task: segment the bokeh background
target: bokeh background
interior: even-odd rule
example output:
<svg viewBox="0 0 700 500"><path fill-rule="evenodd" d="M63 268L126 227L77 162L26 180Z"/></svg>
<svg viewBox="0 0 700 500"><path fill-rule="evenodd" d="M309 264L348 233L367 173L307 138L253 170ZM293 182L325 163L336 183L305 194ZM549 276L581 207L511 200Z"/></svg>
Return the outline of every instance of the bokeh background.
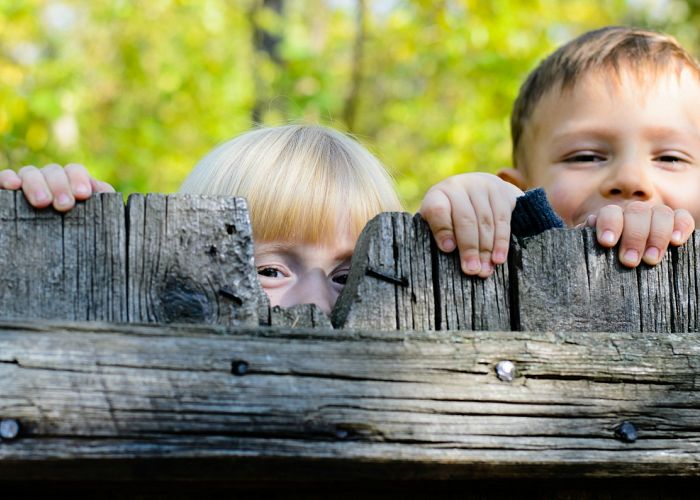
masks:
<svg viewBox="0 0 700 500"><path fill-rule="evenodd" d="M198 159L217 144L258 124L273 125L294 122L323 123L351 133L380 157L393 173L406 208L414 211L427 187L450 174L475 170L493 171L510 163L509 112L523 77L550 51L584 31L610 24L635 24L670 32L696 55L700 46L700 0L412 0L0 0L0 168L75 162L84 163L96 177L110 182L121 192L173 192Z"/></svg>

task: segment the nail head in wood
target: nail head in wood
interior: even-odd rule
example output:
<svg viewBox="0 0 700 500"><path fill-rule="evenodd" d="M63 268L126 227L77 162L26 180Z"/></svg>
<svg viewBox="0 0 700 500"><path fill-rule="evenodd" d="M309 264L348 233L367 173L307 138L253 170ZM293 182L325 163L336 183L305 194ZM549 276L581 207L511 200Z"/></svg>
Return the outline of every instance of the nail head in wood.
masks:
<svg viewBox="0 0 700 500"><path fill-rule="evenodd" d="M509 382L513 380L515 376L515 364L508 360L502 360L497 363L496 368L496 374L500 380Z"/></svg>
<svg viewBox="0 0 700 500"><path fill-rule="evenodd" d="M638 432L635 425L628 421L624 421L615 428L614 434L617 439L623 442L632 443L636 441L638 437Z"/></svg>
<svg viewBox="0 0 700 500"><path fill-rule="evenodd" d="M231 364L231 374L238 376L242 376L246 374L249 366L247 362L242 360L234 360Z"/></svg>
<svg viewBox="0 0 700 500"><path fill-rule="evenodd" d="M4 440L14 440L18 436L20 428L18 421L14 419L3 419L0 423L0 437Z"/></svg>

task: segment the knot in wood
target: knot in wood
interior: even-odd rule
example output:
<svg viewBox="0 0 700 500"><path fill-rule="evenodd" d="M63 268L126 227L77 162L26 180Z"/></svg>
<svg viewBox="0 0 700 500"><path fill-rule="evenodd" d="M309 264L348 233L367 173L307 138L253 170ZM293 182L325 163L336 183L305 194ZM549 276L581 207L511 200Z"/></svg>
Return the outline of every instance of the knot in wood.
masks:
<svg viewBox="0 0 700 500"><path fill-rule="evenodd" d="M513 380L515 376L515 364L508 360L502 360L497 363L496 368L495 367L497 376L500 380L509 382Z"/></svg>
<svg viewBox="0 0 700 500"><path fill-rule="evenodd" d="M20 428L18 421L14 419L3 419L0 423L0 437L4 440L14 440L18 436Z"/></svg>

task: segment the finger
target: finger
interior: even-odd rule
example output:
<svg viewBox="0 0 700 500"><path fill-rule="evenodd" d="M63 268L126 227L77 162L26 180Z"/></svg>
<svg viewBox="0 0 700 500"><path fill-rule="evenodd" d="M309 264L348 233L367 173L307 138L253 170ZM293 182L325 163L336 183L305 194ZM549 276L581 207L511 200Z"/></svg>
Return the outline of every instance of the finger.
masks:
<svg viewBox="0 0 700 500"><path fill-rule="evenodd" d="M456 247L454 232L452 222L451 206L449 197L441 190L437 189L432 189L426 194L419 210L420 214L430 227L434 237L440 250L447 252L453 251Z"/></svg>
<svg viewBox="0 0 700 500"><path fill-rule="evenodd" d="M482 261L480 253L480 241L477 214L471 196L466 199L453 204L452 221L457 246L459 250L462 270L466 275L478 275L481 271L482 265Z"/></svg>
<svg viewBox="0 0 700 500"><path fill-rule="evenodd" d="M616 205L609 205L601 208L598 214L587 218L586 224L590 223L594 223L596 228L596 235L598 243L602 246L609 248L614 247L617 243L623 231L624 217L622 208Z"/></svg>
<svg viewBox="0 0 700 500"><path fill-rule="evenodd" d="M44 208L51 204L53 197L44 177L41 172L34 166L25 166L20 169L18 173L21 180L22 189L28 202L33 206L37 208Z"/></svg>
<svg viewBox="0 0 700 500"><path fill-rule="evenodd" d="M643 257L643 261L647 264L652 265L656 265L663 257L670 242L674 224L674 212L670 207L663 205L658 205L651 208L651 222Z"/></svg>
<svg viewBox="0 0 700 500"><path fill-rule="evenodd" d="M507 259L510 242L511 227L510 223L517 196L513 197L509 200L489 192L489 198L492 209L494 221L493 248L493 252L491 257L492 263L496 265L504 263Z"/></svg>
<svg viewBox="0 0 700 500"><path fill-rule="evenodd" d="M693 232L695 228L695 221L691 214L686 209L677 209L674 213L674 225L671 238L671 244L675 246L681 245L685 243Z"/></svg>
<svg viewBox="0 0 700 500"><path fill-rule="evenodd" d="M94 179L90 179L91 184L93 193L115 193L116 191L114 187L110 184L106 182L100 181Z"/></svg>
<svg viewBox="0 0 700 500"><path fill-rule="evenodd" d="M621 263L628 267L636 267L640 262L649 234L651 222L651 208L647 203L641 202L633 202L626 207L624 211L624 225L619 250L619 258Z"/></svg>
<svg viewBox="0 0 700 500"><path fill-rule="evenodd" d="M22 184L21 180L17 173L10 169L7 169L0 171L0 189L12 190L16 190L20 188Z"/></svg>
<svg viewBox="0 0 700 500"><path fill-rule="evenodd" d="M477 275L481 278L487 278L493 273L492 258L492 253L494 245L494 236L495 232L493 211L487 191L479 190L470 194L471 205L474 209L474 217L478 234L478 248L479 270ZM469 258L472 259L472 252L470 248ZM468 263L474 269L476 264Z"/></svg>
<svg viewBox="0 0 700 500"><path fill-rule="evenodd" d="M80 200L84 200L89 198L93 194L93 190L90 176L85 167L80 164L72 163L64 166L64 171L68 179L71 191L75 199Z"/></svg>
<svg viewBox="0 0 700 500"><path fill-rule="evenodd" d="M75 201L67 174L62 166L55 164L49 164L40 170L44 177L52 195L54 208L58 211L68 211L75 205Z"/></svg>
<svg viewBox="0 0 700 500"><path fill-rule="evenodd" d="M495 232L493 211L490 201L488 192L484 190L480 190L469 194L469 199L474 210L478 232L478 246L481 257L481 262L487 261L490 262L494 243L494 236ZM453 200L453 206L456 206L458 200Z"/></svg>

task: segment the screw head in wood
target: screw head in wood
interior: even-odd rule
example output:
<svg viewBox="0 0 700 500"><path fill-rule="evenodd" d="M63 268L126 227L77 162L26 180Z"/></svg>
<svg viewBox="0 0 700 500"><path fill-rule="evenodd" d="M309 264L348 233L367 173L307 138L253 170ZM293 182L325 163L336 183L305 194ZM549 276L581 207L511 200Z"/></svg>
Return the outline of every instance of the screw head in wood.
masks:
<svg viewBox="0 0 700 500"><path fill-rule="evenodd" d="M13 419L3 419L0 423L0 437L4 440L12 440L16 438L19 434L20 426L17 420Z"/></svg>
<svg viewBox="0 0 700 500"><path fill-rule="evenodd" d="M242 360L234 360L231 364L231 374L238 376L242 376L246 374L249 366L247 362Z"/></svg>
<svg viewBox="0 0 700 500"><path fill-rule="evenodd" d="M498 362L495 369L497 376L500 380L509 382L513 380L515 376L515 364L508 360L503 360Z"/></svg>
<svg viewBox="0 0 700 500"><path fill-rule="evenodd" d="M615 438L623 442L632 443L636 441L638 437L638 432L635 425L628 421L623 421L615 428L614 433Z"/></svg>

